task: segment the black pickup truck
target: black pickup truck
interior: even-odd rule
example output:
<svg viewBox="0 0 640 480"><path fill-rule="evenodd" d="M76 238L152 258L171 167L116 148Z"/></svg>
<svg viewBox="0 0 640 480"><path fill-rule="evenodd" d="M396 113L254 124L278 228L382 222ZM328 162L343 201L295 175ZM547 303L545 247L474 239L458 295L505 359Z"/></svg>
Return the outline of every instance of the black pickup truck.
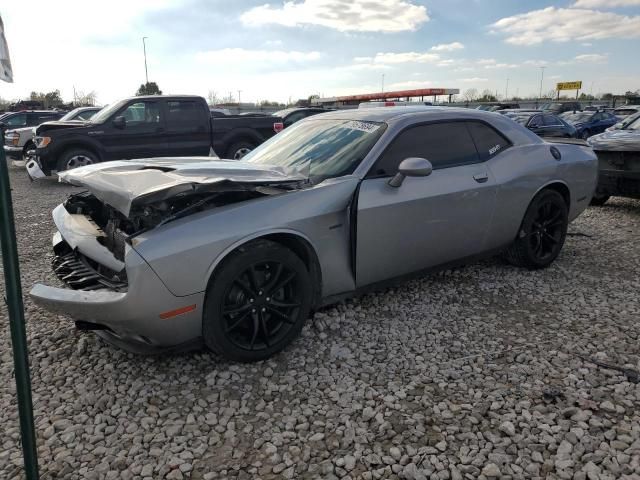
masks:
<svg viewBox="0 0 640 480"><path fill-rule="evenodd" d="M274 116L237 116L213 117L204 98L196 96L140 96L122 100L103 109L86 122L48 122L39 126L36 131L36 157L27 162L27 170L32 179L49 175L54 171L61 171L103 161L142 158L192 156L209 156L211 149L222 158L239 158L282 129L282 120Z"/></svg>

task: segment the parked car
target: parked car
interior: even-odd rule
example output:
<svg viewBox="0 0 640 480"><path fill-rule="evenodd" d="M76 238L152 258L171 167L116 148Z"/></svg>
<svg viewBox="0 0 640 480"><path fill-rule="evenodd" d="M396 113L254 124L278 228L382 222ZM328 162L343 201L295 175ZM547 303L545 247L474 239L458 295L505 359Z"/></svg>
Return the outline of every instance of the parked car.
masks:
<svg viewBox="0 0 640 480"><path fill-rule="evenodd" d="M34 140L36 127L29 126L10 130L5 134L5 142L4 149L7 156L15 160L23 161L27 161L29 155L33 155L35 150L35 145ZM102 108L100 107L79 107L63 115L59 120L63 122L68 121L75 121L79 122L88 120Z"/></svg>
<svg viewBox="0 0 640 480"><path fill-rule="evenodd" d="M106 163L63 172L60 180L84 188L54 210L54 271L70 288L35 285L30 293L36 304L73 317L81 329L96 331L103 339L133 351L155 351L204 344L233 361L252 361L267 358L285 347L298 335L311 310L411 275L502 252L513 264L530 269L546 268L559 256L569 223L587 207L597 182L597 158L587 145L548 143L504 116L469 109L430 107L411 109L402 107L337 111L299 121L236 162L175 158Z"/></svg>
<svg viewBox="0 0 640 480"><path fill-rule="evenodd" d="M592 136L588 141L598 157L599 165L599 175L597 189L592 201L592 205L603 205L612 196L620 196L634 198L640 198L640 116L632 122L620 129L615 130Z"/></svg>
<svg viewBox="0 0 640 480"><path fill-rule="evenodd" d="M273 115L281 118L284 128L288 127L297 122L305 118L315 115L328 112L333 110L316 107L299 107L282 110L277 112L276 111Z"/></svg>
<svg viewBox="0 0 640 480"><path fill-rule="evenodd" d="M524 126L541 137L553 137L576 138L577 133L575 128L556 115L548 113L543 113L539 111L520 111L513 113L506 113L505 116Z"/></svg>
<svg viewBox="0 0 640 480"><path fill-rule="evenodd" d="M632 115L634 115L640 112L640 106L628 105L627 106L619 107L613 110L613 114L620 119L623 119Z"/></svg>
<svg viewBox="0 0 640 480"><path fill-rule="evenodd" d="M39 127L36 132L36 158L27 162L27 170L32 179L82 166L110 160L176 156L208 155L212 148L219 156L238 159L268 138L276 133L276 125L280 120L276 117L213 117L204 98L196 96L139 96L125 99L102 109L88 123L80 125L76 122L49 122Z"/></svg>
<svg viewBox="0 0 640 480"><path fill-rule="evenodd" d="M367 108L390 107L404 106L415 107L420 107L429 106L433 104L430 102L414 102L394 100L390 100L388 101L373 101L363 102L358 105L358 108Z"/></svg>
<svg viewBox="0 0 640 480"><path fill-rule="evenodd" d="M67 112L48 110L31 110L29 111L9 112L3 115L2 119L0 121L0 130L4 132L5 131L19 128L36 126L46 121L56 120L62 117Z"/></svg>
<svg viewBox="0 0 640 480"><path fill-rule="evenodd" d="M634 122L636 119L640 118L640 110L639 112L628 116L623 118L622 120L610 127L605 130L606 131L611 131L615 130L622 129Z"/></svg>
<svg viewBox="0 0 640 480"><path fill-rule="evenodd" d="M519 108L515 109L502 109L495 112L504 115L518 113L525 113L529 112L536 113L542 113L542 110L537 109L533 108Z"/></svg>
<svg viewBox="0 0 640 480"><path fill-rule="evenodd" d="M558 115L562 113L570 111L577 112L582 111L581 103L574 101L557 101L547 103L541 106L541 110Z"/></svg>
<svg viewBox="0 0 640 480"><path fill-rule="evenodd" d="M589 111L585 112L567 113L562 116L563 120L575 127L579 138L588 139L591 135L604 132L608 128L612 126L618 122L618 120L613 114L606 112L594 112Z"/></svg>
<svg viewBox="0 0 640 480"><path fill-rule="evenodd" d="M488 103L477 106L476 109L480 110L489 111L499 111L507 109L519 109L520 107L519 103L499 102L491 102L493 103Z"/></svg>

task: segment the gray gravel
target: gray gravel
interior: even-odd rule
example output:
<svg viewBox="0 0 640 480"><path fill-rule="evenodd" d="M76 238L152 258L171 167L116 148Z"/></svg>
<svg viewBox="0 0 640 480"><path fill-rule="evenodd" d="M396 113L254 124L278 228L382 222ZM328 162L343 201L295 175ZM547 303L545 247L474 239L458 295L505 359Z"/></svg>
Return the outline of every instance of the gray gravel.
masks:
<svg viewBox="0 0 640 480"><path fill-rule="evenodd" d="M547 271L527 272L494 260L434 275L325 309L309 322L299 340L273 360L251 365L231 364L208 352L150 357L132 356L106 345L91 335L79 333L66 318L48 314L26 301L39 455L43 478L86 479L248 479L293 478L397 479L529 478L596 479L640 478L640 386L631 382L622 372L597 366L592 361L640 370L638 339L640 311L640 201L613 199L606 207L590 209L573 224L561 258ZM22 170L11 169L24 288L37 281L55 281L49 269L51 225L49 212L72 189L50 181L30 184ZM0 306L0 479L23 478L6 309Z"/></svg>

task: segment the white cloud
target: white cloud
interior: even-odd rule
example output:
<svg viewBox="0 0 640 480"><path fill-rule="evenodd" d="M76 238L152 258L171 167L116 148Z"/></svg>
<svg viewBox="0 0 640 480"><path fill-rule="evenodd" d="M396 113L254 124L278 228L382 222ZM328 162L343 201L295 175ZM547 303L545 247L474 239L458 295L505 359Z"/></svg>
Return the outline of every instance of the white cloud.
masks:
<svg viewBox="0 0 640 480"><path fill-rule="evenodd" d="M608 8L619 7L636 6L640 6L640 0L577 0L572 6L576 8Z"/></svg>
<svg viewBox="0 0 640 480"><path fill-rule="evenodd" d="M434 63L440 60L439 54L411 52L403 52L401 53L377 53L373 60L375 63L388 64L417 63Z"/></svg>
<svg viewBox="0 0 640 480"><path fill-rule="evenodd" d="M386 86L385 90L390 90L388 91L397 90L410 89L427 88L432 85L432 81L417 81L412 80L408 81L393 83Z"/></svg>
<svg viewBox="0 0 640 480"><path fill-rule="evenodd" d="M445 44L441 44L433 46L430 50L435 52L452 51L457 50L464 49L464 45L462 43L458 42L451 42L453 43Z"/></svg>
<svg viewBox="0 0 640 480"><path fill-rule="evenodd" d="M531 11L526 13L503 18L494 23L490 27L507 35L506 42L517 45L532 45L539 44L545 41L564 42L575 40L587 40L617 37L626 39L640 37L640 16L625 16L614 13L583 9L572 9L549 7L544 9Z"/></svg>
<svg viewBox="0 0 640 480"><path fill-rule="evenodd" d="M375 32L390 32L413 31L430 19L425 6L415 4L405 0L302 0L300 1L286 1L281 5L266 4L252 8L243 13L240 18L243 24L249 26L259 26L269 24L276 24L290 27L308 25L322 26L340 31Z"/></svg>
<svg viewBox="0 0 640 480"><path fill-rule="evenodd" d="M576 56L574 60L578 63L596 63L600 64L603 63L607 63L608 59L608 55L598 54L584 54Z"/></svg>
<svg viewBox="0 0 640 480"><path fill-rule="evenodd" d="M458 82L469 83L475 83L488 82L488 78L474 77L470 78L467 78L457 79Z"/></svg>
<svg viewBox="0 0 640 480"><path fill-rule="evenodd" d="M588 42L584 42L580 44L581 46L586 47L591 47L592 45L592 43Z"/></svg>
<svg viewBox="0 0 640 480"><path fill-rule="evenodd" d="M196 59L201 62L205 62L227 64L245 64L245 62L268 62L273 63L304 62L314 61L321 58L322 54L317 51L304 52L298 51L268 50L251 50L240 48L227 48L225 49L205 51L196 53Z"/></svg>
<svg viewBox="0 0 640 480"><path fill-rule="evenodd" d="M487 59L479 59L476 63L479 65L492 65L497 63L497 61L495 59L491 58Z"/></svg>

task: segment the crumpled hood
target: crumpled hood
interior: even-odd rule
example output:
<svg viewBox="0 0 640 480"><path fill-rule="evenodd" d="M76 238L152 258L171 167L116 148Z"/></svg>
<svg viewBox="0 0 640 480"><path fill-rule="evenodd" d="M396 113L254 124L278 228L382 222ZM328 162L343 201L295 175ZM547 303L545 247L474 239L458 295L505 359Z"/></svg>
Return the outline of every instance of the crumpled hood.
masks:
<svg viewBox="0 0 640 480"><path fill-rule="evenodd" d="M261 186L278 186L299 184L307 180L308 176L297 170L274 166L261 165L235 160L210 160L210 157L182 157L176 158L145 159L107 162L74 169L59 173L59 181L86 188L97 198L127 216L133 207L167 199L179 194L207 191L209 192L252 189Z"/></svg>
<svg viewBox="0 0 640 480"><path fill-rule="evenodd" d="M592 136L587 140L594 150L609 151L640 151L640 131L636 130L615 130Z"/></svg>

